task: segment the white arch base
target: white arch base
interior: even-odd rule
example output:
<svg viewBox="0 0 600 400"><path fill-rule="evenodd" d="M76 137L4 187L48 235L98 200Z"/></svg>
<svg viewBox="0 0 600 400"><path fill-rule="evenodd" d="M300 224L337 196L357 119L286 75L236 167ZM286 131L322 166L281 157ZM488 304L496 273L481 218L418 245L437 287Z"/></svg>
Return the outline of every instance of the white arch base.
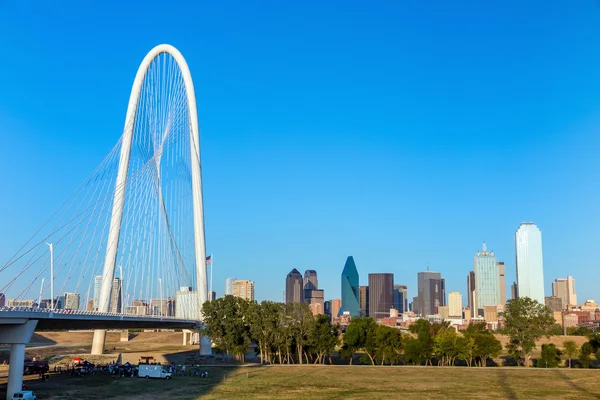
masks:
<svg viewBox="0 0 600 400"><path fill-rule="evenodd" d="M198 320L202 320L201 311L201 306L207 300L206 259L202 190L198 120L194 88L190 72L187 64L181 53L174 46L163 44L155 47L147 54L139 67L134 81L126 115L125 126L122 140L116 187L108 238L107 251L104 264L98 311L103 312L108 312L120 233L125 196L118 196L119 189L125 192L136 115L139 98L147 71L154 59L161 54L166 53L172 56L177 63L182 75L186 92L190 126L190 141L193 211L194 241L196 268L196 289L198 293ZM92 348L92 354L97 355L103 354L106 334L104 330L95 330ZM201 355L211 355L210 341L206 338L201 338Z"/></svg>

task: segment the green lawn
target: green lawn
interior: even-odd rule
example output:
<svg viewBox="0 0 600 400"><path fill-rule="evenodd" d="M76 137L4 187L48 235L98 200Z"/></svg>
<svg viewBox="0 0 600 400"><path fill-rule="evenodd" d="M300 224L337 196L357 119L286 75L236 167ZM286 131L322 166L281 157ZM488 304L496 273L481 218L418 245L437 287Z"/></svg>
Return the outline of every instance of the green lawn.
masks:
<svg viewBox="0 0 600 400"><path fill-rule="evenodd" d="M210 377L206 379L195 377L176 377L169 381L148 380L136 378L119 378L108 376L85 377L53 376L49 382L27 381L28 387L35 391L41 399L103 399L107 398L126 399L238 399L251 398L274 399L326 399L391 399L398 398L421 399L436 398L487 399L530 399L535 398L554 399L600 399L600 370L511 368L409 367L328 366L276 366L272 367L207 367L202 369L210 371ZM0 380L0 399L4 396L5 385Z"/></svg>

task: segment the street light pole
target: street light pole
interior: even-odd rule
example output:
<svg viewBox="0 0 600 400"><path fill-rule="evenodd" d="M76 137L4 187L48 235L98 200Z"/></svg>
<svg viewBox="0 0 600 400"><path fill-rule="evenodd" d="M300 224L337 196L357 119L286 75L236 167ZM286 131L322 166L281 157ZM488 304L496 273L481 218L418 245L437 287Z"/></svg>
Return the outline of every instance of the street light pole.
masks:
<svg viewBox="0 0 600 400"><path fill-rule="evenodd" d="M52 243L50 243L46 242L46 243L49 247L50 251L50 276L51 296L51 311L54 311L54 248Z"/></svg>

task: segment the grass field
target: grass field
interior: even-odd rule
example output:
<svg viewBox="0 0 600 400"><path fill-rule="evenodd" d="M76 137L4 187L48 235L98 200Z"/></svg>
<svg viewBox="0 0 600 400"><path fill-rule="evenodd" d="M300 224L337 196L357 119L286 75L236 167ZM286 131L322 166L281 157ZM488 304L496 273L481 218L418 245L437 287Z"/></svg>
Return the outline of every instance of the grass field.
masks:
<svg viewBox="0 0 600 400"><path fill-rule="evenodd" d="M210 374L208 379L193 377L176 377L169 381L148 380L137 378L122 378L110 376L76 377L53 375L49 381L43 383L35 379L26 381L26 385L37 393L40 399L168 399L235 399L250 398L273 399L294 399L298 398L319 399L392 399L396 398L421 399L437 398L492 399L498 398L509 399L600 399L600 371L575 369L478 368L331 366L275 366L271 367L206 367ZM0 379L0 399L6 382Z"/></svg>

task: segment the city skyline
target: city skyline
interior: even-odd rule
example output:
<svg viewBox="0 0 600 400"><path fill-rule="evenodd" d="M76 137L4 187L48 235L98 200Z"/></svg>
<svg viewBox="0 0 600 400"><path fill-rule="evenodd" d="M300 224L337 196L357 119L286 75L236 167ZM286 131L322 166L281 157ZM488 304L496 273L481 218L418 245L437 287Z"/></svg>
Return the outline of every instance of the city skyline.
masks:
<svg viewBox="0 0 600 400"><path fill-rule="evenodd" d="M533 220L544 232L544 289L549 295L553 279L570 274L576 278L580 300L599 297L593 280L598 266L588 262L581 249L598 247L600 214L596 211L600 193L593 184L600 172L596 155L599 100L596 78L600 60L594 57L596 24L592 5L563 4L562 8L516 5L490 13L486 5L477 4L450 22L423 5L385 5L377 14L348 6L348 18L338 18L335 6L320 6L319 15L332 23L315 25L312 11L298 10L290 31L274 21L290 21L289 5L270 7L274 17L266 19L247 6L239 5L255 19L233 24L235 29L227 34L214 22L231 16L223 9L211 9L183 16L185 22L156 24L157 15L126 4L119 14L130 24L118 24L102 38L91 34L85 17L57 27L47 15L63 18L50 4L19 14L23 4L6 11L0 31L8 37L27 24L32 26L31 35L18 35L6 48L19 62L0 66L0 73L15 78L6 83L0 105L0 118L6 143L0 154L2 185L11 195L0 199L0 217L11 230L0 233L0 260L6 261L104 157L119 137L131 85L131 74L148 48L160 42L172 42L186 54L195 81L201 122L207 244L211 253L219 254L213 282L222 282L227 276L244 276L247 268L253 268L257 299L281 299L280 268L317 269L327 297L340 296L337 281L339 259L353 253L363 283L371 272L389 271L414 294L417 273L429 265L446 277L448 290L464 290L464 275L474 249L484 240L493 244L497 257L505 262L507 284L516 280L512 236L519 222ZM107 49L107 57L99 59L94 51L64 54L65 69L41 68L34 48L45 54L66 38L70 48ZM360 21L362 41L356 41L347 21ZM494 186L494 195L473 188L482 181ZM534 17L538 24L534 34L520 18ZM305 29L318 40L299 40L296 34ZM154 34L141 38L131 34L151 27ZM562 26L566 12L575 23ZM211 41L197 40L198 35L210 35ZM240 189L250 194L239 202ZM502 27L515 26L509 36ZM82 12L77 4L67 12ZM482 22L475 29L469 18ZM255 98L257 87L267 88ZM348 194L348 188L366 188ZM576 42L578 46L555 45ZM41 175L38 165L47 166Z"/></svg>

